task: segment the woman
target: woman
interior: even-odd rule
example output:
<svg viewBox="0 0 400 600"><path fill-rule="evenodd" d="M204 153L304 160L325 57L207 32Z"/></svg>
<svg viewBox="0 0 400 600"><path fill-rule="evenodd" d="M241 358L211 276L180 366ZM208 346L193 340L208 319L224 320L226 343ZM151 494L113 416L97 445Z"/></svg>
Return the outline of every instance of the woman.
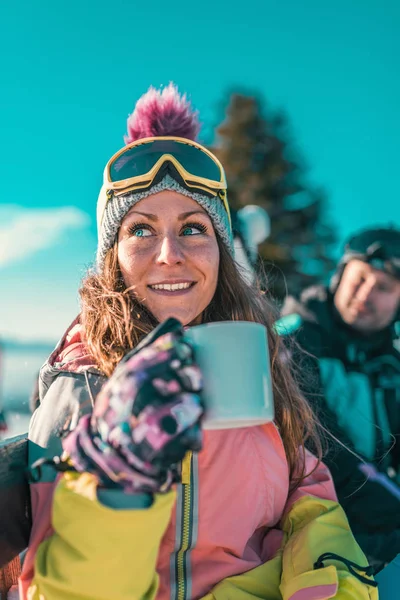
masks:
<svg viewBox="0 0 400 600"><path fill-rule="evenodd" d="M197 117L172 85L161 93L151 89L138 103L129 121L128 145L108 161L97 209L99 238L97 272L86 277L81 290L82 311L41 372L41 404L32 419L30 459L62 453L57 430L67 430L62 443L69 459L59 462L59 469L74 469L62 475L54 493L54 469L41 468L40 480L32 485L33 532L21 579L22 595L30 600L174 598L277 598L378 598L368 570L356 565L365 565L365 558L352 537L325 467L304 450L305 439L311 437L319 447L313 416L285 366L279 360L276 339L269 324L271 310L263 296L243 280L233 260L233 241L223 168L215 157L194 141L199 130ZM267 326L277 422L262 426L201 433L201 376L182 326L221 320L257 321Z"/></svg>

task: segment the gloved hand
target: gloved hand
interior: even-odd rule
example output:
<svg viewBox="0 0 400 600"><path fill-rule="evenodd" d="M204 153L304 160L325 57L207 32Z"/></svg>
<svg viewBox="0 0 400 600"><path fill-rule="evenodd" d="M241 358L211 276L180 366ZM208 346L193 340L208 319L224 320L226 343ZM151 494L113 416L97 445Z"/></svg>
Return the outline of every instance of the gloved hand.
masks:
<svg viewBox="0 0 400 600"><path fill-rule="evenodd" d="M80 472L86 471L96 474L101 485L109 488L118 487L129 493L151 493L169 490L174 482L179 480L177 465L188 450L200 451L202 440L200 422L203 410L199 394L202 386L200 369L194 364L192 348L183 340L183 328L177 320L170 319L160 325L135 349L126 355L96 398L93 414L83 416L79 421L76 428L63 439L63 446L73 467Z"/></svg>

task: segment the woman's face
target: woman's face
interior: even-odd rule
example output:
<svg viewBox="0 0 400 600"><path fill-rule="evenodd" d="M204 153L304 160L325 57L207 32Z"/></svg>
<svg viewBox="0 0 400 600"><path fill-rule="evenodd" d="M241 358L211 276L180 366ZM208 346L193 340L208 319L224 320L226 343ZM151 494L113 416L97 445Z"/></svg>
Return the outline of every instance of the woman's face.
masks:
<svg viewBox="0 0 400 600"><path fill-rule="evenodd" d="M202 314L213 298L217 285L219 266L219 250L215 232L210 218L204 209L194 200L174 191L165 190L142 200L131 209L123 219L118 235L118 261L126 287L132 288L138 300L151 312L159 323L170 317L175 317L184 325L200 323Z"/></svg>

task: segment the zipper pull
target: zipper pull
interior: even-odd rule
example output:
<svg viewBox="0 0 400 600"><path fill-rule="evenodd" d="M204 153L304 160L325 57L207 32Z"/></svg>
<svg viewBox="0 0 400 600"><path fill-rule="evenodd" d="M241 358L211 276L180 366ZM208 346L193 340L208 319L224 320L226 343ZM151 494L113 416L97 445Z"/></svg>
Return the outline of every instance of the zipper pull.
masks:
<svg viewBox="0 0 400 600"><path fill-rule="evenodd" d="M185 456L182 462L181 481L182 485L186 485L190 484L191 474L191 469L192 451L188 451Z"/></svg>

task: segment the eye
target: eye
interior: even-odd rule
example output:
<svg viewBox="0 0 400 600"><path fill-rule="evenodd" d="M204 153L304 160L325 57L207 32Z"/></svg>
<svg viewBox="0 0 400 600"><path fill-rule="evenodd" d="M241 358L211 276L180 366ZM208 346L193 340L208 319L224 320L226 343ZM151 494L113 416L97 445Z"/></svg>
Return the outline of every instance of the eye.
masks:
<svg viewBox="0 0 400 600"><path fill-rule="evenodd" d="M152 235L151 229L150 229L149 225L148 225L144 223L134 223L129 227L128 232L131 236L136 237L148 237Z"/></svg>
<svg viewBox="0 0 400 600"><path fill-rule="evenodd" d="M183 226L182 231L182 235L185 236L189 236L198 235L206 232L207 228L204 224L200 223L187 223Z"/></svg>

